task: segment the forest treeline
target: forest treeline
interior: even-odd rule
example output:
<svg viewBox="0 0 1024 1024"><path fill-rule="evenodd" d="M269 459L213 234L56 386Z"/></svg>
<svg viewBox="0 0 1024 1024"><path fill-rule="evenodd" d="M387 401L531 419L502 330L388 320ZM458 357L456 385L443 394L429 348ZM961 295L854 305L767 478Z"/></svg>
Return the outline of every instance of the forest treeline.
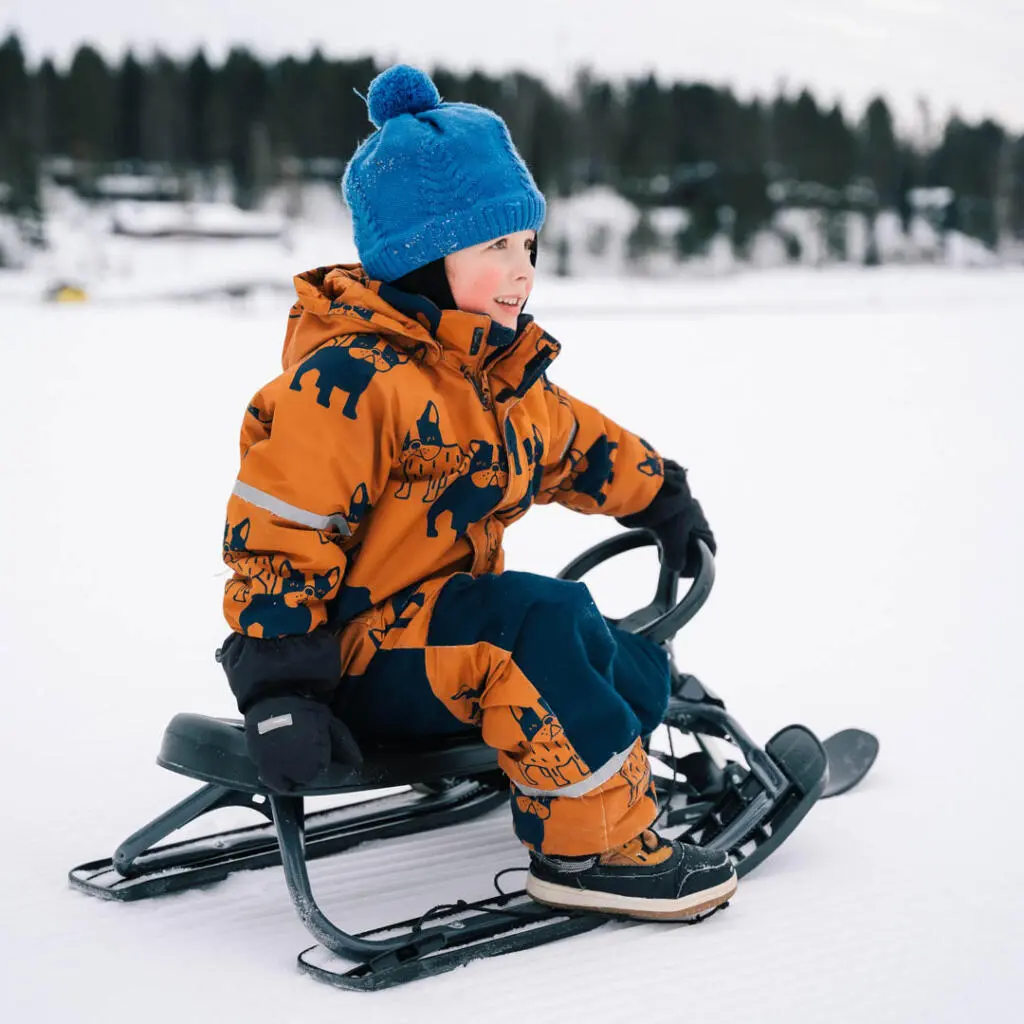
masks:
<svg viewBox="0 0 1024 1024"><path fill-rule="evenodd" d="M431 72L444 99L480 103L501 113L542 188L552 196L571 196L592 185L606 185L641 207L679 206L689 212L680 247L696 252L724 228L739 253L782 206L865 212L870 220L883 210L896 210L907 225L922 189L938 189L940 228L960 230L992 247L1024 239L1024 141L990 119L972 125L956 117L908 137L899 135L886 100L876 97L857 118L838 105L821 104L811 92L742 101L727 88L692 82L663 83L650 75L613 83L589 71L579 71L571 90L561 95L535 76L520 73L459 75L438 67ZM321 55L265 61L240 48L213 64L199 51L185 61L157 54L142 61L130 53L113 63L91 46L81 45L65 69L46 59L30 68L16 34L0 43L0 203L30 231L41 222L40 176L56 165L86 197L100 177L113 171L140 173L155 168L192 185L226 174L238 206L253 209L268 189L286 180L336 178L359 142L372 130L360 95L382 67L369 58L336 61Z"/></svg>

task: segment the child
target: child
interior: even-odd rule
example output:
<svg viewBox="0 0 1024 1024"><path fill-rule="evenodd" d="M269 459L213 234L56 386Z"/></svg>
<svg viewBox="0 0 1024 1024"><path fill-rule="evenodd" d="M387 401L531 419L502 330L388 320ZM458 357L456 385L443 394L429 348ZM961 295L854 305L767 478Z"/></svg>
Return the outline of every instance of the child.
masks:
<svg viewBox="0 0 1024 1024"><path fill-rule="evenodd" d="M343 179L362 265L325 267L299 276L284 343L283 373L253 397L241 431L241 469L228 506L224 558L234 571L223 604L232 631L220 655L245 722L248 747L266 785L280 792L303 786L334 758L358 762L360 754L349 728L361 739L391 741L479 729L510 779L514 828L531 853L528 892L542 902L644 917L688 918L731 897L737 880L728 857L660 837L651 828L659 810L642 739L661 722L671 685L667 656L656 644L607 626L584 585L503 569L502 535L532 504L552 502L656 530L667 563L691 576L692 538L715 542L680 466L547 380L560 345L522 312L533 285L537 235L546 204L497 114L474 105L442 102L431 79L400 64L374 79L366 100L377 131L359 146Z"/></svg>

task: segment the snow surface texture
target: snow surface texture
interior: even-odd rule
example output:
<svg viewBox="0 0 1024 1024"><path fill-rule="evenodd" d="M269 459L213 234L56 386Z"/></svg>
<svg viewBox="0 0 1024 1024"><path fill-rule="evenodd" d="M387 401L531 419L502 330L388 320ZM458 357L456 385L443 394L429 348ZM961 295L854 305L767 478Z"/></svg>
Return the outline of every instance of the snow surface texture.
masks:
<svg viewBox="0 0 1024 1024"><path fill-rule="evenodd" d="M646 288L628 301L593 285L542 283L533 312L566 347L552 377L684 462L720 540L718 583L708 605L675 643L681 664L721 693L744 727L762 743L781 726L801 721L823 736L851 724L875 730L883 751L861 788L815 808L783 847L744 882L730 908L699 927L615 924L551 947L484 962L398 990L368 995L338 992L300 975L293 957L311 942L291 908L279 868L237 876L211 889L133 905L104 904L65 887L70 866L111 852L120 840L192 788L152 763L164 724L179 709L232 715L232 699L211 654L222 638L220 549L224 506L236 470L238 426L250 395L275 372L288 303L50 307L9 301L3 306L5 376L0 628L5 701L0 723L5 843L0 888L0 1020L69 1022L384 1021L618 1021L650 1017L707 1022L952 1022L1014 1019L1022 994L1024 894L1019 807L1024 542L1021 529L1024 468L1024 274L888 270L880 273L774 274ZM312 881L328 913L353 931L414 915L441 901L488 896L495 870L526 862L503 810L465 827L359 849L312 865ZM616 527L612 521L539 508L508 533L509 566L548 573ZM654 566L639 553L596 574L595 596L614 615L648 600Z"/></svg>

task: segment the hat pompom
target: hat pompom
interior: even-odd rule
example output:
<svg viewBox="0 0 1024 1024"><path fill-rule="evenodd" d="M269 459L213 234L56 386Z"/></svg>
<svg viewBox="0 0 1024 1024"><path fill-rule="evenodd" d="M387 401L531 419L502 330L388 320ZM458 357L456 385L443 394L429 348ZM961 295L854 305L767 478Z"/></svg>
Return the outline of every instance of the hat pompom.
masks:
<svg viewBox="0 0 1024 1024"><path fill-rule="evenodd" d="M437 107L441 102L440 94L430 77L420 70L408 65L398 64L389 68L373 79L368 90L367 101L370 120L379 129L387 121L402 114L417 114Z"/></svg>

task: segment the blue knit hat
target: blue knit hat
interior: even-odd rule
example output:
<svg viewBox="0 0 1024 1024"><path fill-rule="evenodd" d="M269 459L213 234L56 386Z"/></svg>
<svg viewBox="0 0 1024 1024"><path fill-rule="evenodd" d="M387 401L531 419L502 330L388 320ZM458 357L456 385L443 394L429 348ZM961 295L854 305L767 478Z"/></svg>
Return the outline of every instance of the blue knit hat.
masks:
<svg viewBox="0 0 1024 1024"><path fill-rule="evenodd" d="M371 82L367 97L370 121L379 129L361 144L347 166L342 183L344 197L352 213L356 248L369 277L391 283L409 272L463 248L518 231L540 229L545 217L545 201L512 141L504 121L491 110L472 104L442 102L434 82L423 72L402 64L390 67Z"/></svg>

